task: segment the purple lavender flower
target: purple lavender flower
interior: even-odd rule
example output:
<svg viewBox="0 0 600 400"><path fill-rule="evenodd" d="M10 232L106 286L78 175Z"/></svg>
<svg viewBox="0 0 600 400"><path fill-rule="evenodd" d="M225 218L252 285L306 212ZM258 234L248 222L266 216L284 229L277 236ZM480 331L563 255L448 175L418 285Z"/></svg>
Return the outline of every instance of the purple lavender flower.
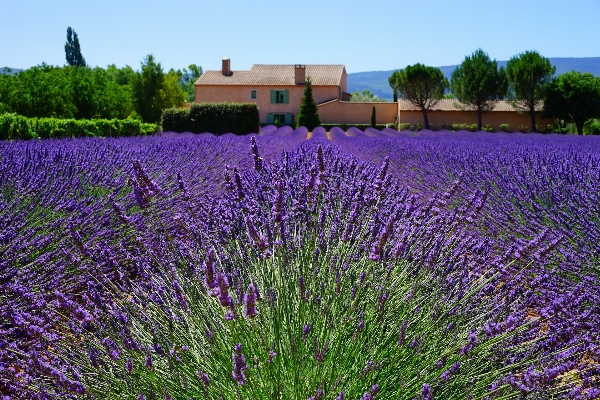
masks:
<svg viewBox="0 0 600 400"><path fill-rule="evenodd" d="M310 335L311 331L311 325L307 324L304 327L302 336L302 340L304 340Z"/></svg>
<svg viewBox="0 0 600 400"><path fill-rule="evenodd" d="M233 304L233 299L228 290L229 284L227 277L222 273L218 273L219 294L218 299L223 307L233 307L234 303Z"/></svg>
<svg viewBox="0 0 600 400"><path fill-rule="evenodd" d="M268 357L267 362L269 363L273 363L273 361L277 354L274 350L270 350L268 353Z"/></svg>
<svg viewBox="0 0 600 400"><path fill-rule="evenodd" d="M210 249L207 254L207 258L204 262L205 282L206 286L210 291L212 297L218 295L218 283L215 268L214 269L215 263L215 254L213 249Z"/></svg>
<svg viewBox="0 0 600 400"><path fill-rule="evenodd" d="M256 291L254 285L250 283L244 297L244 301L245 307L244 314L246 318L253 318L257 315L256 302Z"/></svg>
<svg viewBox="0 0 600 400"><path fill-rule="evenodd" d="M131 374L133 370L133 363L131 359L128 359L126 363L125 367L128 373Z"/></svg>
<svg viewBox="0 0 600 400"><path fill-rule="evenodd" d="M440 376L440 380L443 382L447 382L456 372L459 368L460 366L460 362L456 362L447 370L443 372Z"/></svg>
<svg viewBox="0 0 600 400"><path fill-rule="evenodd" d="M433 396L429 385L426 382L423 386L422 392L423 400L433 400Z"/></svg>
<svg viewBox="0 0 600 400"><path fill-rule="evenodd" d="M232 356L233 362L233 370L232 375L234 380L240 385L244 385L245 381L245 377L243 371L247 370L247 366L245 358L242 352L242 346L240 342L234 347L234 352Z"/></svg>

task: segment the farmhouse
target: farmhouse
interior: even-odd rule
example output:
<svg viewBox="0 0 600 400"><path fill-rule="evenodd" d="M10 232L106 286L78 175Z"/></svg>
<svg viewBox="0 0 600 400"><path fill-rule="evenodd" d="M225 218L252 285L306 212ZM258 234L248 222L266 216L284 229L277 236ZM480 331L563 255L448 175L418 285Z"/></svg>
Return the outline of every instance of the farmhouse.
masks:
<svg viewBox="0 0 600 400"><path fill-rule="evenodd" d="M230 58L223 58L222 63L222 69L218 71L206 71L195 83L196 102L254 102L258 105L261 123L291 124L295 123L306 83L306 78L310 77L312 85L314 99L317 104L327 103L333 100L349 100L350 96L347 92L347 75L344 65L253 65L249 71L237 71L231 70Z"/></svg>
<svg viewBox="0 0 600 400"><path fill-rule="evenodd" d="M221 70L210 70L203 73L195 84L196 102L255 102L259 107L260 123L279 124L295 124L307 78L311 80L314 97L322 124L370 124L373 107L376 111L376 120L378 124L408 123L414 125L423 123L422 111L407 101L362 103L350 101L351 96L347 91L347 73L344 65L273 65L255 64L248 70L235 71L231 69L231 59L223 58ZM428 114L429 122L438 126L454 124L476 124L478 115L453 99L442 99ZM492 111L483 114L483 124L490 124L497 130L501 124L507 124L515 131L521 125L526 126L530 125L530 116L525 113L519 113L507 101L499 101ZM554 123L554 119L541 119L541 109L536 116L536 123L543 126Z"/></svg>

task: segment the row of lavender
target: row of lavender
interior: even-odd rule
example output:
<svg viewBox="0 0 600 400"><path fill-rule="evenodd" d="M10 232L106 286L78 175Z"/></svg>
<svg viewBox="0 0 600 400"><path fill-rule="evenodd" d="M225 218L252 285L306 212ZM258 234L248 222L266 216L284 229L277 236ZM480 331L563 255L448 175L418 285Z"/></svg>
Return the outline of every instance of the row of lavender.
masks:
<svg viewBox="0 0 600 400"><path fill-rule="evenodd" d="M118 397L131 393L177 398L208 397L308 397L355 398L362 396L462 398L467 390L476 397L559 390L574 397L594 398L597 394L598 339L591 327L598 324L597 276L587 276L582 267L593 268L593 260L583 265L560 254L580 251L567 240L557 244L562 229L540 230L539 217L530 213L531 224L488 223L502 198L491 193L486 199L471 187L485 189L477 174L464 174L453 186L452 175L464 170L454 163L469 151L435 159L432 150L411 136L384 139L393 132L331 131L331 139L360 158L327 144L325 132L316 130L311 141L301 146L307 131L266 129L257 139L264 160L250 156L248 138L185 137L5 144L0 150L5 160L0 171L3 204L1 277L3 286L0 391L9 395L34 398L82 392ZM521 247L506 251L506 237L497 242L485 237L484 226L496 227L495 234L520 234ZM575 207L588 199L586 192L561 191ZM547 273L550 268L565 264L576 278ZM383 154L393 156L380 170L360 160L382 161ZM431 158L440 163L446 172L432 175ZM407 162L409 145L414 159L421 152L421 163ZM588 231L593 240L597 228L579 232L582 244ZM504 196L518 205L520 192ZM588 160L597 160L597 151L590 147ZM371 337L379 337L381 345L368 345ZM225 168L225 163L238 167L244 174ZM549 168L539 151L536 161ZM456 140L454 150L468 145ZM403 187L422 194L417 198ZM397 374L400 362L406 374ZM579 185L594 185L584 178Z"/></svg>

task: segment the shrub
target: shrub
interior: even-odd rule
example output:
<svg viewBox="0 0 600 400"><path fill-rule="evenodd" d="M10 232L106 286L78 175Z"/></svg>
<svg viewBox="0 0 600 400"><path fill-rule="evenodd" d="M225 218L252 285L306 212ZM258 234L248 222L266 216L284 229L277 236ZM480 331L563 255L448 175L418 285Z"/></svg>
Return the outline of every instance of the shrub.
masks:
<svg viewBox="0 0 600 400"><path fill-rule="evenodd" d="M191 131L190 110L188 109L168 109L163 112L161 122L161 126L164 131L176 132L182 133L181 132Z"/></svg>
<svg viewBox="0 0 600 400"><path fill-rule="evenodd" d="M483 128L484 131L489 132L494 132L494 129L492 125L490 124L486 124Z"/></svg>
<svg viewBox="0 0 600 400"><path fill-rule="evenodd" d="M410 130L410 124L408 123L401 123L398 125L398 129L401 131L405 131Z"/></svg>
<svg viewBox="0 0 600 400"><path fill-rule="evenodd" d="M529 132L529 129L527 125L521 125L523 124L519 125L518 131L522 133L525 133Z"/></svg>
<svg viewBox="0 0 600 400"><path fill-rule="evenodd" d="M504 132L509 132L509 124L500 124L500 130Z"/></svg>
<svg viewBox="0 0 600 400"><path fill-rule="evenodd" d="M196 103L191 106L189 113L189 131L196 133L210 132L216 134L232 133L235 134L246 134L260 131L259 109L255 103ZM163 126L163 130L167 130Z"/></svg>
<svg viewBox="0 0 600 400"><path fill-rule="evenodd" d="M15 114L5 114L0 116L0 139L5 140L23 139L79 137L111 137L145 135L150 135L157 132L157 126L154 124L146 124L139 121L130 119L124 120L109 120L103 119L83 120L48 118L29 118Z"/></svg>
<svg viewBox="0 0 600 400"><path fill-rule="evenodd" d="M465 129L471 132L476 132L478 129L478 125L476 124L467 124Z"/></svg>
<svg viewBox="0 0 600 400"><path fill-rule="evenodd" d="M437 125L432 123L431 125L430 123L430 128L428 128L432 131L439 131L440 129Z"/></svg>
<svg viewBox="0 0 600 400"><path fill-rule="evenodd" d="M452 124L442 124L441 127L442 130L452 131L453 130L452 128Z"/></svg>

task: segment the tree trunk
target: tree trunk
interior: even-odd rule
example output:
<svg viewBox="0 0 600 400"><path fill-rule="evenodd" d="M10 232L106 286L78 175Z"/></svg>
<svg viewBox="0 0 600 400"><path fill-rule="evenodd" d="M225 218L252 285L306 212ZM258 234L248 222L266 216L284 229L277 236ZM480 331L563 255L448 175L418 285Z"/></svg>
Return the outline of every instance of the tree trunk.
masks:
<svg viewBox="0 0 600 400"><path fill-rule="evenodd" d="M584 122L582 121L576 121L575 124L577 129L577 133L580 135L583 135L583 130Z"/></svg>
<svg viewBox="0 0 600 400"><path fill-rule="evenodd" d="M424 129L425 129L429 130L430 128L428 119L427 112L426 108L422 108L422 110L424 121Z"/></svg>
<svg viewBox="0 0 600 400"><path fill-rule="evenodd" d="M531 124L532 124L531 128L531 132L537 132L536 126L535 115L535 111L534 104L533 104L531 105L530 106Z"/></svg>
<svg viewBox="0 0 600 400"><path fill-rule="evenodd" d="M478 107L477 113L478 117L478 131L481 131L482 129L482 117L483 111L481 107Z"/></svg>

